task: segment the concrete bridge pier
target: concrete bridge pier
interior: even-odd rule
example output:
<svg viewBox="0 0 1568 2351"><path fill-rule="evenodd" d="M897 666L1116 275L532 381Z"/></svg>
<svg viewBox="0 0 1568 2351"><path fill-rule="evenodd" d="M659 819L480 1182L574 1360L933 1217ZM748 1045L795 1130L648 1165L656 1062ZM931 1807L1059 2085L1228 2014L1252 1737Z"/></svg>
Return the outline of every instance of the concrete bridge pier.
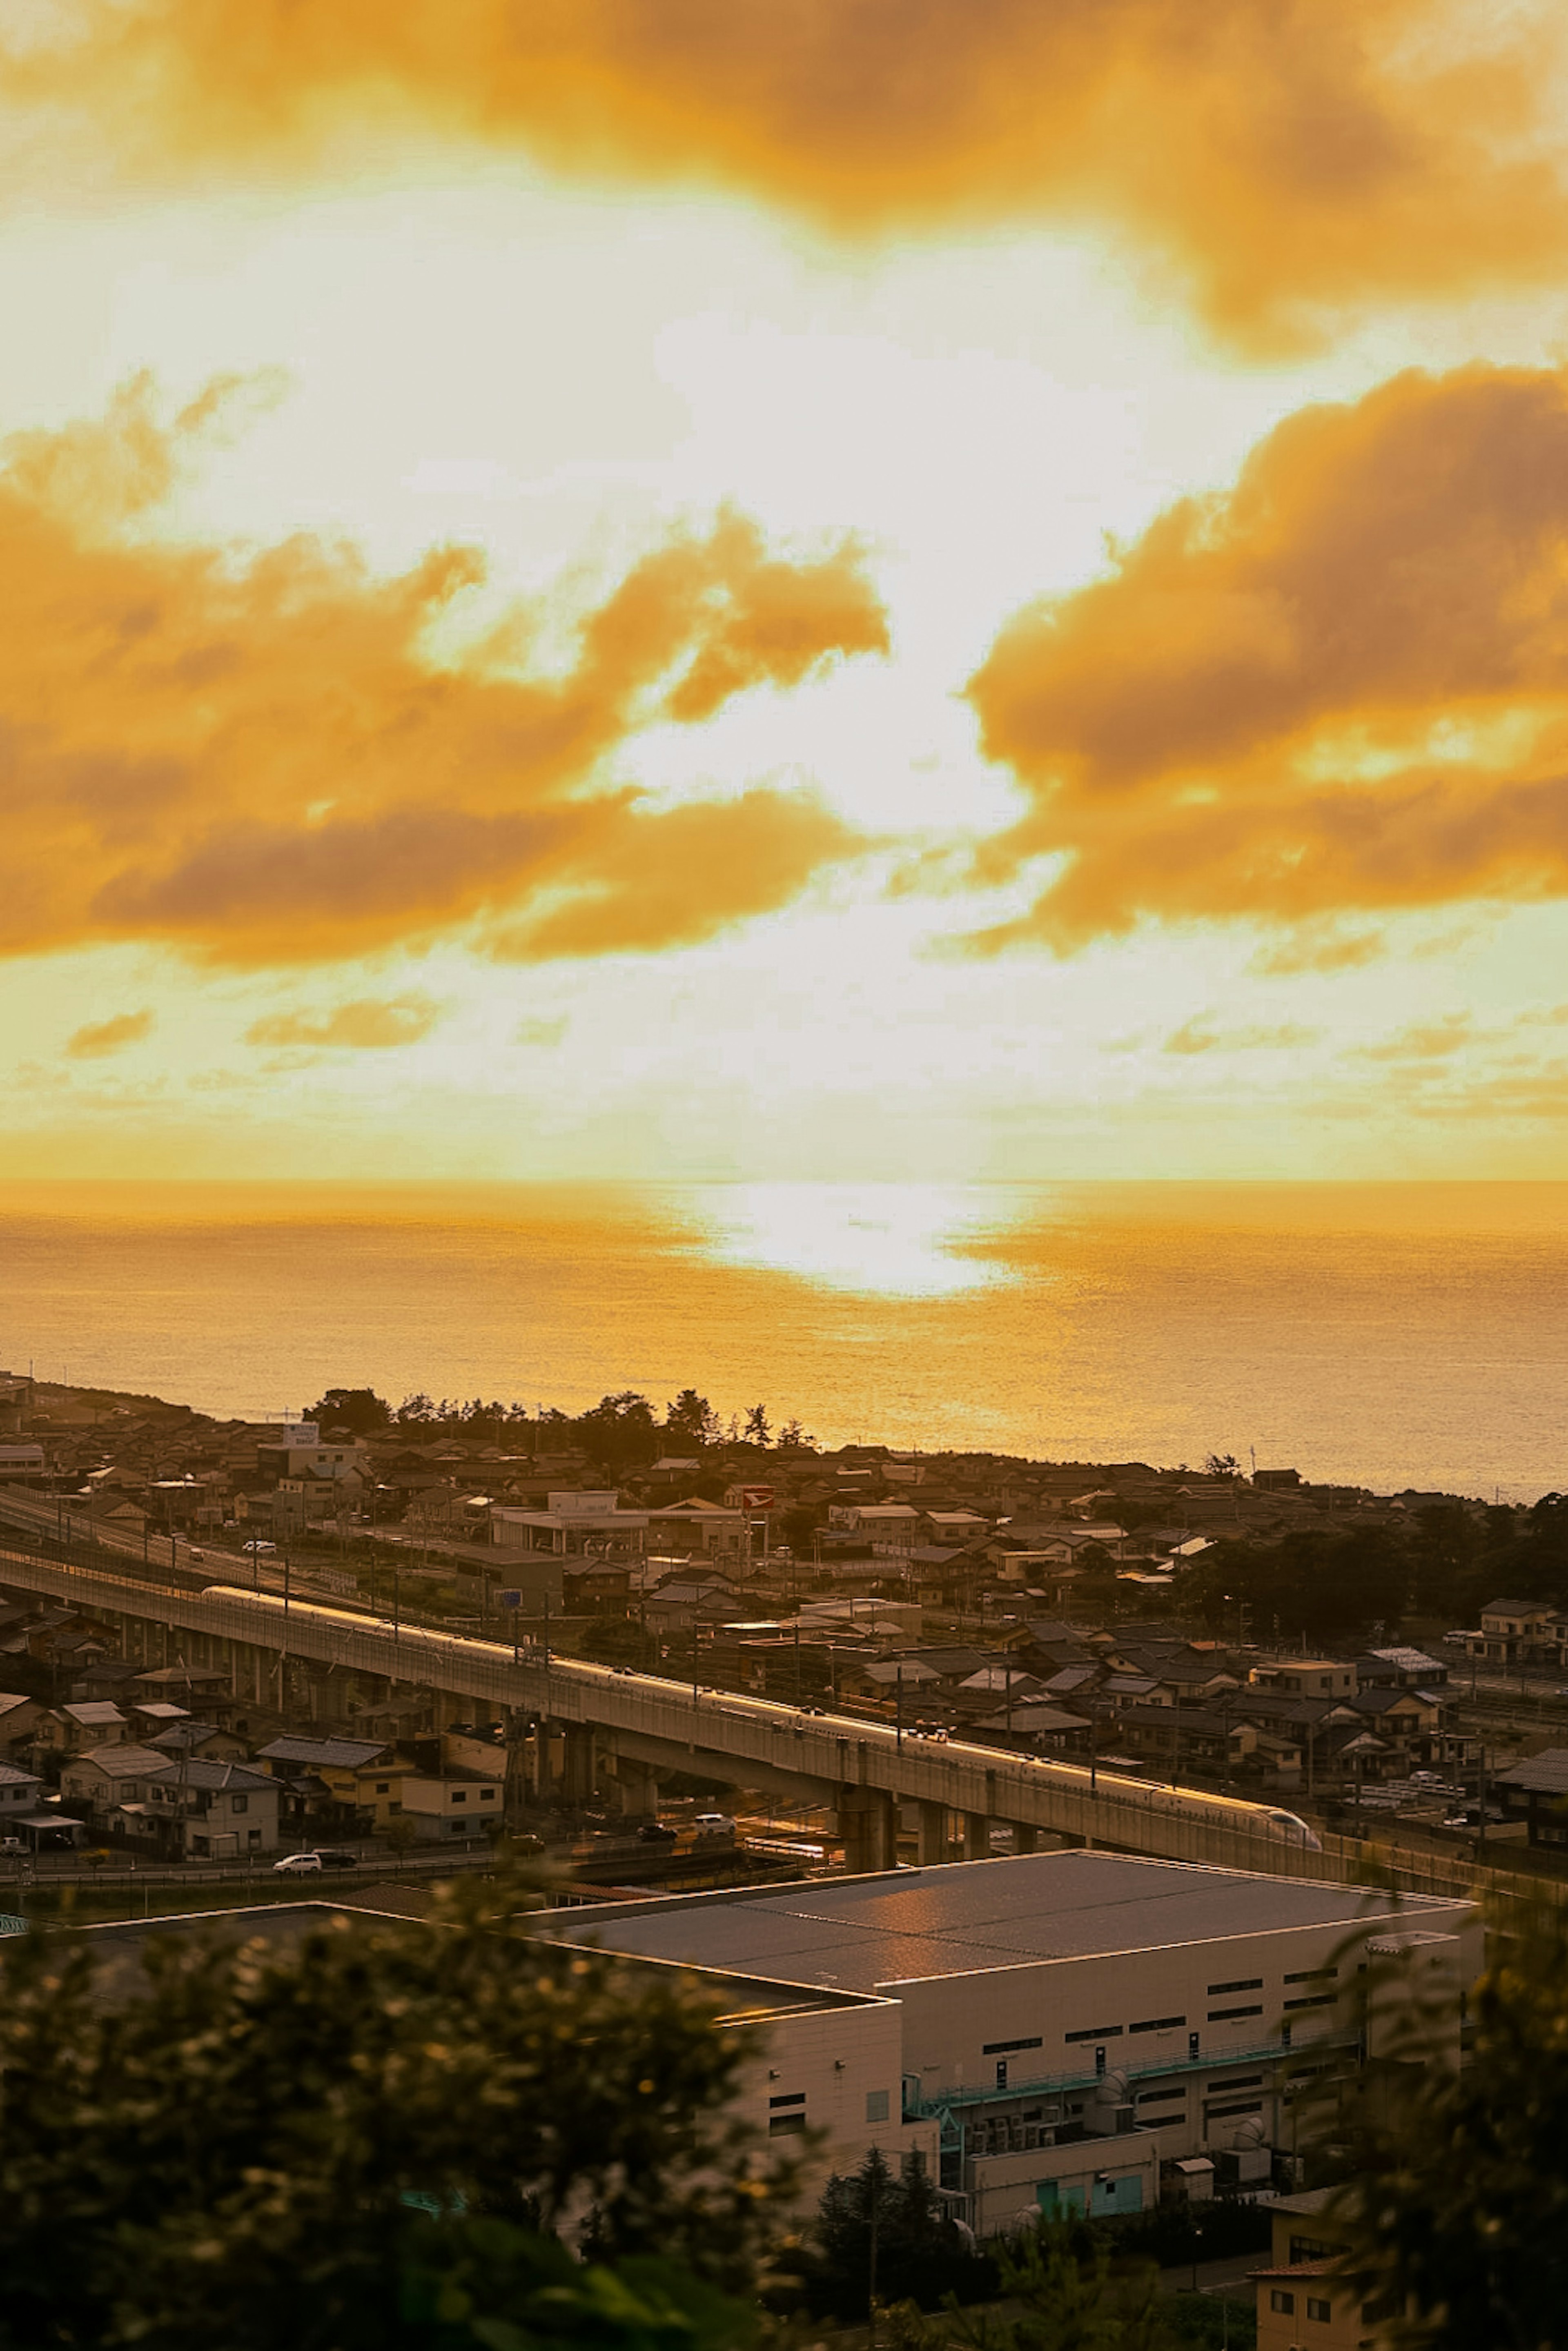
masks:
<svg viewBox="0 0 1568 2351"><path fill-rule="evenodd" d="M651 1767L633 1761L621 1759L613 1766L612 1790L616 1809L622 1817L630 1819L656 1819L658 1813L659 1782L656 1772Z"/></svg>
<svg viewBox="0 0 1568 2351"><path fill-rule="evenodd" d="M569 1723L563 1727L563 1750L561 1782L561 1797L568 1806L582 1805L591 1801L596 1787L596 1767L594 1729L591 1723Z"/></svg>
<svg viewBox="0 0 1568 2351"><path fill-rule="evenodd" d="M552 1725L541 1718L535 1719L530 1744L529 1771L532 1800L539 1808L549 1808L555 1799L559 1784L559 1747Z"/></svg>
<svg viewBox="0 0 1568 2351"><path fill-rule="evenodd" d="M1012 1823L1013 1851L1018 1855L1031 1855L1040 1850L1040 1831L1035 1825Z"/></svg>
<svg viewBox="0 0 1568 2351"><path fill-rule="evenodd" d="M944 1865L948 1859L949 1826L947 1808L943 1803L923 1801L919 1803L918 1858L921 1866Z"/></svg>
<svg viewBox="0 0 1568 2351"><path fill-rule="evenodd" d="M891 1792L870 1786L857 1786L841 1790L838 1808L839 1829L843 1841L846 1871L852 1875L873 1873L894 1869L897 1864L897 1808Z"/></svg>
<svg viewBox="0 0 1568 2351"><path fill-rule="evenodd" d="M977 1860L990 1857L989 1818L983 1813L966 1813L964 1816L964 1856L966 1860Z"/></svg>

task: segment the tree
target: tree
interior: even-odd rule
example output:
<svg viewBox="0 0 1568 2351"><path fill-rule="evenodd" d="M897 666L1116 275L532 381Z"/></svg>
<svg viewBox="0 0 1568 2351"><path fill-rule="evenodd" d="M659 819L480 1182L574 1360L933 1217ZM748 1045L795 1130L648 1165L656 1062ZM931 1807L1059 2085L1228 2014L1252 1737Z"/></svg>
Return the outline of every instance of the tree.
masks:
<svg viewBox="0 0 1568 2351"><path fill-rule="evenodd" d="M1239 1476L1239 1463L1235 1454L1210 1452L1206 1458L1204 1468L1206 1475L1212 1479L1235 1479Z"/></svg>
<svg viewBox="0 0 1568 2351"><path fill-rule="evenodd" d="M256 2351L402 2351L413 2345L523 2345L527 2304L568 2275L552 2245L592 2215L592 2261L622 2277L647 2323L615 2329L611 2286L576 2265L559 2312L561 2336L614 2346L691 2338L713 2293L754 2292L765 2236L789 2170L726 2109L747 2043L675 1984L642 1979L605 1955L519 1939L527 1886L517 1877L442 1889L433 1918L381 1925L340 1919L308 1932L287 1957L222 1939L156 1938L139 1989L103 1999L89 1938L37 1933L10 1941L0 1965L0 2347L22 2351L63 2345Z"/></svg>
<svg viewBox="0 0 1568 2351"><path fill-rule="evenodd" d="M873 2147L855 2173L830 2178L821 2198L804 2265L808 2295L815 2310L846 2318L864 2318L873 2294L882 2296L895 2283L898 2293L931 2308L948 2292L987 2291L994 2276L990 2266L942 2210L940 2200L921 2166L909 2159L895 2174L880 2148Z"/></svg>
<svg viewBox="0 0 1568 2351"><path fill-rule="evenodd" d="M664 1427L666 1440L700 1448L718 1441L721 1432L718 1418L708 1399L689 1386L667 1405Z"/></svg>
<svg viewBox="0 0 1568 2351"><path fill-rule="evenodd" d="M814 1447L816 1440L811 1433L805 1430L799 1417L793 1416L782 1426L777 1441L781 1451L800 1451Z"/></svg>
<svg viewBox="0 0 1568 2351"><path fill-rule="evenodd" d="M609 1665L629 1665L644 1670L656 1667L659 1656L658 1642L634 1617L609 1615L592 1621L584 1631L580 1646L582 1656L593 1661Z"/></svg>
<svg viewBox="0 0 1568 2351"><path fill-rule="evenodd" d="M576 1427L590 1453L614 1477L622 1474L635 1464L652 1459L656 1448L656 1430L653 1408L647 1397L636 1392L625 1391L605 1395L598 1405L580 1416Z"/></svg>
<svg viewBox="0 0 1568 2351"><path fill-rule="evenodd" d="M322 1428L345 1429L356 1437L370 1437L388 1427L393 1416L387 1402L369 1387L352 1389L337 1386L327 1390L319 1401L308 1409L303 1417Z"/></svg>
<svg viewBox="0 0 1568 2351"><path fill-rule="evenodd" d="M401 1865L418 1839L418 1826L413 1818L406 1813L398 1813L389 1818L383 1832L386 1843Z"/></svg>
<svg viewBox="0 0 1568 2351"><path fill-rule="evenodd" d="M1009 2308L999 2314L987 2311L959 2321L959 2338L977 2351L1176 2351L1177 2338L1170 2328L1153 2262L1139 2262L1113 2269L1107 2246L1064 2223L1047 2223L994 2249L999 2292Z"/></svg>
<svg viewBox="0 0 1568 2351"><path fill-rule="evenodd" d="M747 1414L744 1429L745 1441L765 1447L771 1444L771 1433L767 1409L763 1404L759 1403L750 1408Z"/></svg>
<svg viewBox="0 0 1568 2351"><path fill-rule="evenodd" d="M1329 2217L1349 2226L1352 2246L1346 2267L1358 2293L1392 2307L1379 2332L1380 2343L1431 2351L1549 2351L1568 2342L1568 2174L1562 2156L1568 2132L1568 1915L1544 1905L1533 1917L1493 1921L1493 1959L1469 1998L1474 2041L1462 2069L1432 2047L1425 2018L1417 2011L1393 2063L1381 2069L1359 2148L1358 2182L1343 2191Z"/></svg>

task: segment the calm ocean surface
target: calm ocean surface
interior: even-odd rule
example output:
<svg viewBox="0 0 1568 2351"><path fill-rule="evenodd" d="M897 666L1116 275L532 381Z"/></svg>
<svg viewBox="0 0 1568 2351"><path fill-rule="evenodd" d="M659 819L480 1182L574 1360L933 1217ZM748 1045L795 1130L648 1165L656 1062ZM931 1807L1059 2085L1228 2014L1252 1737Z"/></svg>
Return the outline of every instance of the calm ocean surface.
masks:
<svg viewBox="0 0 1568 2351"><path fill-rule="evenodd" d="M694 1384L727 1415L762 1399L777 1424L793 1413L822 1440L995 1447L1054 1458L1199 1463L1209 1449L1386 1489L1416 1485L1523 1499L1568 1484L1568 1186L1071 1185L1051 1187L768 1185L680 1187L197 1186L0 1184L0 1366L176 1398L219 1415L298 1411L328 1384L372 1384L395 1403L411 1391L581 1408L610 1389L640 1388L660 1404Z"/></svg>

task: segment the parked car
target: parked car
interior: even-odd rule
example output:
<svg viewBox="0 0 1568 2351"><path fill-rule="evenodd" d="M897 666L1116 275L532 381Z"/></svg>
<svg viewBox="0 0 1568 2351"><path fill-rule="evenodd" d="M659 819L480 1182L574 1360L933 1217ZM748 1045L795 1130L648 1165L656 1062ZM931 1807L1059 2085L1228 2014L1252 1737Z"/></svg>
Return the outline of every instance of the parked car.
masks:
<svg viewBox="0 0 1568 2351"><path fill-rule="evenodd" d="M356 1868L359 1865L357 1856L346 1852L331 1849L318 1849L316 1856L323 1871L339 1871Z"/></svg>
<svg viewBox="0 0 1568 2351"><path fill-rule="evenodd" d="M298 1875L319 1874L323 1866L321 1855L313 1850L288 1855L272 1865L275 1874Z"/></svg>
<svg viewBox="0 0 1568 2351"><path fill-rule="evenodd" d="M719 1813L703 1813L695 1816L692 1825L698 1838L735 1835L737 1824L732 1817Z"/></svg>
<svg viewBox="0 0 1568 2351"><path fill-rule="evenodd" d="M651 1843L663 1843L675 1841L677 1831L661 1822L650 1822L643 1824L636 1833L642 1841Z"/></svg>
<svg viewBox="0 0 1568 2351"><path fill-rule="evenodd" d="M26 1850L25 1843L22 1839L13 1836L0 1837L0 1855L11 1857L23 1855Z"/></svg>

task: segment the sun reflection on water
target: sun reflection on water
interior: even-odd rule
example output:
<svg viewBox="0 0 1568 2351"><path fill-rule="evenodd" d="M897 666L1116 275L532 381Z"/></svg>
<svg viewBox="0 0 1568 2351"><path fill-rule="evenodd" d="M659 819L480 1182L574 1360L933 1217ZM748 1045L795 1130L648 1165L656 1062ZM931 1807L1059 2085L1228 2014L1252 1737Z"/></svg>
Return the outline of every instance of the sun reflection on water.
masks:
<svg viewBox="0 0 1568 2351"><path fill-rule="evenodd" d="M1007 1285L1018 1278L1011 1265L977 1253L1006 1218L1000 1200L979 1186L892 1183L847 1184L790 1182L723 1186L680 1195L681 1207L700 1229L699 1249L711 1262L791 1274L831 1290L913 1299L944 1298Z"/></svg>

